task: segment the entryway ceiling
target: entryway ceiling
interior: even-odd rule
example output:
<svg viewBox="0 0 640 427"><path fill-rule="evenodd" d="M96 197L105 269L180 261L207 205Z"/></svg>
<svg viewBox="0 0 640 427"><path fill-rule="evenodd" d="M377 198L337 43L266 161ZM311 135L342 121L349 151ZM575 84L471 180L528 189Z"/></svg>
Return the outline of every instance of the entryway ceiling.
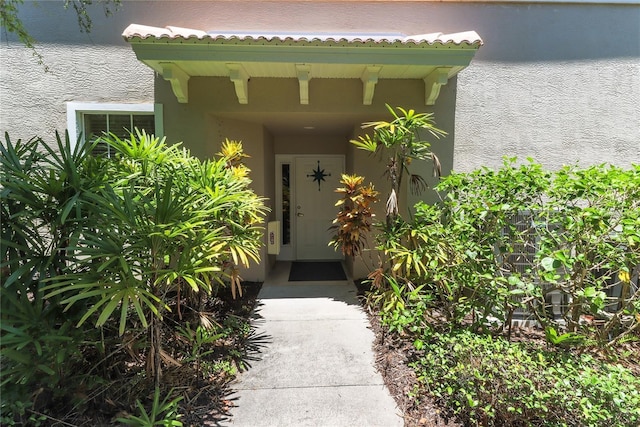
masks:
<svg viewBox="0 0 640 427"><path fill-rule="evenodd" d="M387 113L377 114L362 111L353 113L337 112L318 113L310 112L300 112L283 114L278 112L273 113L269 112L217 112L216 116L246 121L262 125L274 135L333 135L348 136L352 134L354 128L366 122L388 118Z"/></svg>
<svg viewBox="0 0 640 427"><path fill-rule="evenodd" d="M362 103L369 106L375 94L376 85L380 79L417 79L425 81L425 105L434 105L441 86L467 66L483 42L475 31L450 34L434 33L415 35L371 33L367 34L277 33L278 34L204 31L175 27L162 28L131 24L123 33L124 39L130 43L139 60L146 64L169 81L179 102L189 103L189 78L198 76L227 77L233 82L239 104L248 104L250 99L248 82L251 77L295 78L299 81L300 104L309 104L309 80L314 79L360 79L362 83Z"/></svg>

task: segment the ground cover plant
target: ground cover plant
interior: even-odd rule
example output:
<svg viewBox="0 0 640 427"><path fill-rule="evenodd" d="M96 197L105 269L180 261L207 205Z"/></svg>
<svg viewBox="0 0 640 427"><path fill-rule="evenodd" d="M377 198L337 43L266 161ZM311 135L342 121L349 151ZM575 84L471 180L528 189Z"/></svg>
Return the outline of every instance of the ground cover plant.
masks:
<svg viewBox="0 0 640 427"><path fill-rule="evenodd" d="M386 220L377 225L377 249L385 262L369 275L367 305L381 323L378 332L379 366L405 413L407 425L436 425L446 419L459 425L632 426L640 424L640 290L637 283L640 266L640 165L625 169L607 165L585 167L569 166L551 173L532 160L506 159L503 167L449 175L435 189L440 196L440 204L417 204L409 220L388 209ZM396 140L388 135L397 117L379 133L376 128L366 141ZM357 228L357 223L342 215L335 222L346 229ZM339 234L334 241L337 246L350 241ZM374 147L392 147L379 141ZM399 366L410 367L410 373L403 372ZM392 358L401 359L401 364L388 361Z"/></svg>
<svg viewBox="0 0 640 427"><path fill-rule="evenodd" d="M237 370L245 366L245 348L254 337L246 318L252 304L239 305L230 301L243 294L238 267L257 260L262 234L259 224L266 210L261 199L250 190L249 170L242 164L242 144L226 140L217 159L200 162L178 145L169 145L155 136L136 132L123 140L111 134L100 139L116 153L111 159L92 155L94 144L73 144L58 134L53 146L40 139L12 142L7 134L2 145L2 268L0 344L3 425L47 425L61 421L87 425L108 424L119 418L144 426L150 416L159 422L166 418L176 426L186 420L179 405L198 406L199 398L214 402L203 407L209 416L224 412L224 387Z"/></svg>
<svg viewBox="0 0 640 427"><path fill-rule="evenodd" d="M619 363L599 359L587 353L550 350L530 342L510 342L503 337L474 333L463 328L452 331L424 333L419 337L424 346L412 366L417 372L418 384L413 391L416 395L428 393L465 425L482 425L583 426L636 426L640 421L640 379L636 373Z"/></svg>

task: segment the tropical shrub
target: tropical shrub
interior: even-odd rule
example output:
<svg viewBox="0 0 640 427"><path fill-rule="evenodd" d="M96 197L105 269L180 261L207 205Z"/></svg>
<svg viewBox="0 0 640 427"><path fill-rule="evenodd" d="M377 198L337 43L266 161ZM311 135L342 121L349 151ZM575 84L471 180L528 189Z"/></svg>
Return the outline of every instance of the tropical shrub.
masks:
<svg viewBox="0 0 640 427"><path fill-rule="evenodd" d="M337 231L330 244L340 249L345 256L353 257L361 255L367 244L367 237L372 228L374 215L373 210L373 204L377 202L378 193L371 184L363 187L364 178L356 175L343 174L340 183L345 186L334 190L343 196L335 205L341 207L331 229Z"/></svg>
<svg viewBox="0 0 640 427"><path fill-rule="evenodd" d="M81 316L80 306L63 313L60 297L46 298L43 291L46 279L64 274L72 257L68 248L81 232L91 224L93 217L90 203L85 196L96 190L102 182L93 175L85 174L89 147L72 149L68 140L56 133L56 144L51 147L38 138L13 142L6 134L4 143L0 145L1 230L0 287L0 355L2 399L1 415L3 424L21 420L35 423L33 414L27 413L36 399L46 400L49 393L54 398L64 393L64 387L74 374L74 366L83 359L80 350L81 344L99 339L97 331L83 331L75 327ZM33 390L41 390L34 396Z"/></svg>
<svg viewBox="0 0 640 427"><path fill-rule="evenodd" d="M362 124L363 129L373 129L371 132L350 141L357 148L388 159L384 173L390 183L390 188L385 204L385 222L376 223L378 248L382 251L404 225L399 206L399 199L403 186L407 179L412 192L419 194L427 188L427 184L423 176L411 172L411 165L414 160L432 160L434 176L441 176L441 167L439 159L430 149L431 143L425 139L426 135L437 139L447 133L436 127L432 113L417 113L414 109L406 110L400 107L393 108L386 105L393 120L370 122ZM372 204L377 202L377 195L372 186L364 187L360 185L364 178L355 175L342 177L345 187L335 190L344 196L337 204L344 206L334 222L337 233L331 243L337 248L341 248L344 254L350 256L363 255L364 242L371 228ZM384 257L380 255L377 266L371 266L370 282L384 294L393 295L394 291L390 285L393 274Z"/></svg>
<svg viewBox="0 0 640 427"><path fill-rule="evenodd" d="M225 141L218 159L201 162L177 145L171 146L151 135L137 132L122 140L113 135L103 137L116 154L110 159L92 156L93 144L71 144L68 138L56 135L57 145L52 147L40 139L13 143L7 135L1 148L2 176L2 227L0 356L2 368L2 393L28 405L30 391L41 386L46 393L65 392L61 384L73 377L80 381L74 366L96 356L101 361L83 379L83 387L101 380L97 374L109 376L108 369L122 370L125 358L116 355L129 353L146 361L148 376L159 386L163 364L177 362L161 348L168 330L193 320L209 330L215 322L203 308L207 296L215 296L221 287L230 286L234 295L242 292L238 267L258 260L262 234L259 224L266 209L261 198L251 191L247 168L242 164L243 152L240 142ZM204 352L201 348L191 354L199 364ZM6 407L3 398L2 416L20 409ZM192 336L195 346L204 332Z"/></svg>
<svg viewBox="0 0 640 427"><path fill-rule="evenodd" d="M68 309L79 301L92 300L91 308L85 311L79 324L91 318L96 326L103 326L119 309L119 335L123 334L131 313L148 333L148 373L154 376L157 385L160 381L162 350L161 324L163 312L169 310L166 297L170 294L213 294L226 272L235 291L239 284L236 265L258 257L260 231L257 225L263 210L260 199L248 189L247 168L232 164L238 154L215 161L198 161L177 146L167 146L157 138L141 133L124 141L112 135L104 140L115 149L117 162L108 163L111 182L97 193L94 202L101 213L95 217L94 230L84 230L73 249L77 257L69 273L49 279L52 283L46 287L46 297L63 296L62 304ZM175 308L181 310L181 301Z"/></svg>
<svg viewBox="0 0 640 427"><path fill-rule="evenodd" d="M467 174L453 174L443 179L436 190L447 192L440 205L417 204L415 208L414 220L396 233L385 238L386 245L381 248L393 259L393 270L413 280L427 285L425 289L437 297L443 314L452 327L460 326L472 314L473 326L476 330L494 319L504 323L521 304L511 296L515 292L509 281L511 273L508 254L513 253L518 244L519 233L512 221L519 213L541 203L542 193L545 189L547 173L539 166L531 163L517 167L506 167L496 171L485 169Z"/></svg>
<svg viewBox="0 0 640 427"><path fill-rule="evenodd" d="M541 213L545 226L538 226L539 245L533 270L533 280L546 286L533 288L533 292L527 292L538 307L554 293L559 294L567 303L560 316L570 332L586 331L599 342L617 342L640 328L640 292L638 276L640 269L640 164L628 170L603 165L582 169L567 167L556 173L548 193L549 199ZM540 323L547 327L558 327L557 319L551 319L533 308Z"/></svg>
<svg viewBox="0 0 640 427"><path fill-rule="evenodd" d="M399 216L399 194L405 179L409 179L410 188L418 194L427 188L427 184L422 175L411 173L411 163L415 160L432 160L434 175L439 177L441 173L441 167L439 159L430 149L431 144L424 138L427 134L434 138L439 138L447 133L436 127L432 113L418 113L414 110L406 110L400 107L393 108L387 104L387 109L392 117L392 121L380 121L364 123L363 128L372 128L373 132L349 141L359 149L388 158L385 173L390 183L390 190L386 202L386 225L390 227Z"/></svg>

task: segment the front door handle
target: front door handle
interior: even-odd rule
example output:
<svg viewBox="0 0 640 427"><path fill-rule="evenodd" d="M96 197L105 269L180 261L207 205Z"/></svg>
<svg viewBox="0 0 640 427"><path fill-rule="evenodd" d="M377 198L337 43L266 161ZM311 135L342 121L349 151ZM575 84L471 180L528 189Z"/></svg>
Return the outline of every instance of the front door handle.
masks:
<svg viewBox="0 0 640 427"><path fill-rule="evenodd" d="M304 215L304 213L299 213L301 212L297 213L298 218L299 217L303 217Z"/></svg>

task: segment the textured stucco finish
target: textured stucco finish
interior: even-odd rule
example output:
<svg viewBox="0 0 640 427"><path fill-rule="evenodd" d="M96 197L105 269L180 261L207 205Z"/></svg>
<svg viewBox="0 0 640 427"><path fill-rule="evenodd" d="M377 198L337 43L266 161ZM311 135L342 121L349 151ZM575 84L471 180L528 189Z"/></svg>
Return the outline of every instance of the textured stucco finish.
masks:
<svg viewBox="0 0 640 427"><path fill-rule="evenodd" d="M37 64L29 51L15 44L2 44L2 68L0 82L0 98L2 102L0 117L0 130L9 132L12 138L28 139L36 135L48 140L53 139L55 130L63 132L66 127L66 103L72 101L85 102L137 103L154 101L154 77L152 71L138 61L129 46L94 46L50 44L39 48L50 71L45 73L43 67Z"/></svg>
<svg viewBox="0 0 640 427"><path fill-rule="evenodd" d="M578 162L583 166L605 162L625 166L640 162L640 63L639 59L611 58L606 60L533 63L501 63L479 62L458 77L458 99L456 107L456 130L454 171L469 171L482 166L500 166L503 156L531 157L551 169Z"/></svg>

